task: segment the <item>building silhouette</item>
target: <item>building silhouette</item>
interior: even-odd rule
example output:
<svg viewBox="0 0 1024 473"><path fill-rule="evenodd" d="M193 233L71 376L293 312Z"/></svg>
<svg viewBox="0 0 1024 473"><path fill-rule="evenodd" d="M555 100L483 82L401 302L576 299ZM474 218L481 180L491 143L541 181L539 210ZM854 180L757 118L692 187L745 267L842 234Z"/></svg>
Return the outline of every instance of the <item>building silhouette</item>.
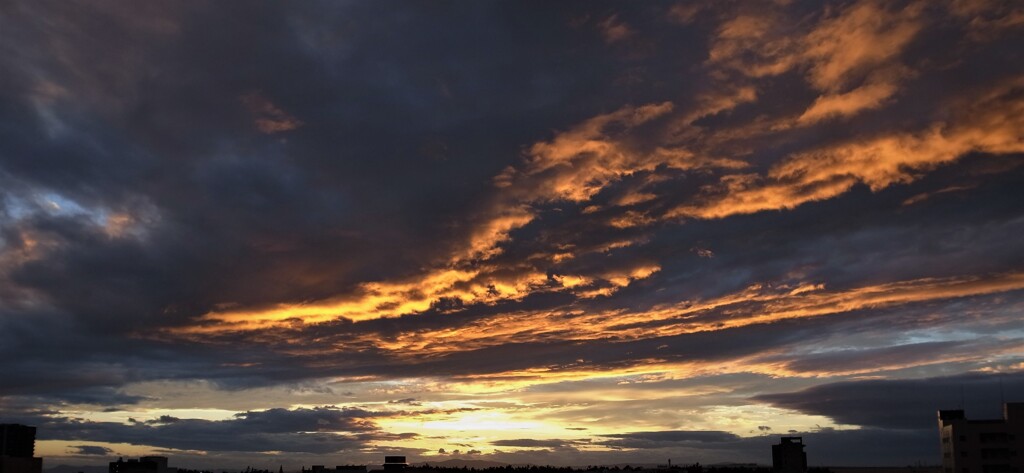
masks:
<svg viewBox="0 0 1024 473"><path fill-rule="evenodd" d="M405 470L408 466L405 456L385 456L385 460L383 466L384 470L389 472Z"/></svg>
<svg viewBox="0 0 1024 473"><path fill-rule="evenodd" d="M309 471L313 473L366 473L367 469L366 465L340 465L336 466L332 469L327 468L323 465L312 465Z"/></svg>
<svg viewBox="0 0 1024 473"><path fill-rule="evenodd" d="M168 466L168 458L161 456L145 456L138 459L130 459L126 461L121 457L115 462L109 462L108 473L176 473L178 468L172 468Z"/></svg>
<svg viewBox="0 0 1024 473"><path fill-rule="evenodd" d="M807 470L807 461L802 437L781 437L779 444L772 446L773 470L776 473L805 473Z"/></svg>
<svg viewBox="0 0 1024 473"><path fill-rule="evenodd" d="M42 459L34 456L34 448L36 428L18 424L0 424L0 473L42 473Z"/></svg>
<svg viewBox="0 0 1024 473"><path fill-rule="evenodd" d="M34 427L17 424L0 424L0 455L22 458L29 458L34 457L34 447L36 428Z"/></svg>
<svg viewBox="0 0 1024 473"><path fill-rule="evenodd" d="M1024 402L1004 403L1002 419L976 420L967 419L963 410L942 410L938 412L943 469L944 473L1024 473Z"/></svg>

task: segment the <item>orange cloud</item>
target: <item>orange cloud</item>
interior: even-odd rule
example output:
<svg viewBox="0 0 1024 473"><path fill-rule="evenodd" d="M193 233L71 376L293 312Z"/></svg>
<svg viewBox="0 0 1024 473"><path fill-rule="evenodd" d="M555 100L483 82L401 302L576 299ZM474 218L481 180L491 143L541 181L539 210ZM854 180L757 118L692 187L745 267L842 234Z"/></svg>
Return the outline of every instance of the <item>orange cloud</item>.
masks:
<svg viewBox="0 0 1024 473"><path fill-rule="evenodd" d="M615 199L614 204L620 206L629 206L657 199L658 195L647 192L630 192Z"/></svg>
<svg viewBox="0 0 1024 473"><path fill-rule="evenodd" d="M789 22L772 11L742 12L724 21L719 27L711 44L708 60L709 64L737 71L749 77L760 77L781 74L794 66L799 58L792 52L797 44L791 32Z"/></svg>
<svg viewBox="0 0 1024 473"><path fill-rule="evenodd" d="M361 321L420 313L445 300L468 304L490 304L506 300L517 300L537 291L567 291L586 290L596 284L604 284L603 294L610 294L636 280L646 278L659 270L658 266L647 265L623 270L617 270L595 276L575 275L558 275L550 277L545 273L535 271L528 267L518 268L483 267L476 270L439 270L401 282L374 282L361 284L353 294L310 303L283 303L264 308L240 309L231 304L224 304L201 317L198 324L182 329L181 333L212 333L237 330L257 330L270 327L320 323L343 319Z"/></svg>
<svg viewBox="0 0 1024 473"><path fill-rule="evenodd" d="M880 107L898 91L898 86L911 71L899 62L899 57L924 25L923 15L924 3L916 2L897 9L876 0L863 0L835 12L829 13L806 29L801 29L802 22L786 17L786 13L759 5L724 21L716 32L709 53L708 65L714 68L712 76L722 80L722 89L736 88L737 80L725 72L732 71L749 78L776 76L797 68L806 71L806 79L813 89L824 92L798 119L767 127L776 129L796 125L808 125L829 118L853 115L860 111ZM745 97L756 96L755 86L745 85L740 90L749 89ZM732 104L727 101L720 106L727 110ZM682 122L691 123L692 117Z"/></svg>
<svg viewBox="0 0 1024 473"><path fill-rule="evenodd" d="M1020 78L980 95L975 101L955 113L958 119L954 124L935 123L929 130L918 133L900 133L833 145L817 150L798 153L770 169L766 176L749 174L725 176L703 202L683 204L667 214L671 217L720 218L769 210L791 209L808 202L832 198L846 192L856 184L863 183L876 191L894 184L914 181L923 172L954 161L971 152L1002 154L1024 152L1024 102L1018 92L1024 85L1024 78Z"/></svg>
<svg viewBox="0 0 1024 473"><path fill-rule="evenodd" d="M239 97L242 103L253 116L254 123L259 131L266 134L271 134L293 130L303 125L302 121L292 116L279 108L263 95L257 92L252 92Z"/></svg>
<svg viewBox="0 0 1024 473"><path fill-rule="evenodd" d="M1006 2L995 0L955 0L947 5L951 13L962 20L967 20L968 38L979 42L990 41L1009 30L1024 27L1024 8L1012 2Z"/></svg>
<svg viewBox="0 0 1024 473"><path fill-rule="evenodd" d="M576 129L557 135L554 141L535 143L521 169L509 168L495 179L498 194L478 224L472 226L465 244L437 266L401 281L382 281L361 283L351 294L315 302L283 303L270 307L211 311L200 318L199 323L189 331L212 331L255 329L296 322L319 323L340 319L358 321L423 312L441 300L455 300L467 304L492 304L501 300L518 300L535 291L563 290L580 284L571 280L552 281L544 271L528 265L516 268L501 268L483 264L502 253L501 245L510 239L510 233L530 223L535 217L530 204L558 200L585 201L605 186L642 167L652 168L662 162L673 161L682 166L694 166L701 161L689 155L663 150L648 156L636 152L606 135L606 128L623 126L628 129L648 122L671 111L671 102L638 107L629 107L591 119ZM551 255L551 259L571 259L574 252L563 249ZM608 280L581 275L589 281ZM268 105L250 97L252 103ZM623 276L614 276L620 283Z"/></svg>
<svg viewBox="0 0 1024 473"><path fill-rule="evenodd" d="M464 260L488 259L502 253L499 244L509 239L509 233L530 223L534 218L533 213L523 206L504 209L500 214L489 219L481 226L475 229L471 236L468 248L459 256L455 258L456 262Z"/></svg>
<svg viewBox="0 0 1024 473"><path fill-rule="evenodd" d="M552 288L546 273L526 271L497 271L494 267L487 270L468 270L444 269L430 272L403 282L371 282L361 284L353 294L310 303L282 303L266 308L214 310L201 317L199 325L187 328L187 332L216 332L228 330L252 330L296 322L312 324L342 319L360 321L418 313L430 309L434 304L446 299L468 304L478 303L489 304L501 300L517 300L536 290L558 290L559 286Z"/></svg>
<svg viewBox="0 0 1024 473"><path fill-rule="evenodd" d="M618 228L628 228L648 225L655 222L657 220L644 213L636 211L628 211L620 215L614 217L609 220L608 224L613 227Z"/></svg>
<svg viewBox="0 0 1024 473"><path fill-rule="evenodd" d="M749 164L741 158L754 147L746 143L755 135L782 131L794 125L808 125L885 106L898 94L900 82L915 73L899 62L900 55L924 25L921 2L896 8L876 1L860 1L827 13L816 22L796 24L777 11L758 11L759 5L723 22L714 34L707 64L718 88L699 94L691 110L678 110L672 101L627 107L596 116L528 147L522 160L494 177L495 195L484 202L451 253L417 275L397 280L360 283L352 293L321 301L283 304L271 307L212 311L201 319L204 329L261 328L293 321L316 323L343 318L357 321L419 313L444 300L470 304L492 304L502 300L518 300L535 291L569 291L582 298L610 295L631 281L651 275L576 274L548 277L550 268L588 251L605 251L639 242L639 238L580 250L565 242L551 242L548 248L535 251L515 268L497 268L492 261L504 252L516 231L538 220L541 205L567 201L584 208L584 214L615 211L617 206L635 206L660 199L650 183L632 186L606 207L590 202L598 193L638 173L650 173L652 181L667 170L721 173L716 183L703 187L697 196L666 211L647 208L618 209L621 214L599 217L615 228L645 227L668 219L689 218L715 219L733 215L794 208L808 202L833 198L862 183L875 190L917 179L919 175L973 152L995 154L1021 152L1022 102L1019 97L1020 80L976 98L970 104L950 108L951 122L939 122L923 131L884 134L795 152L763 173L747 171ZM821 94L802 113L779 120L761 117L736 127L706 130L693 126L695 121L759 99L756 84L727 80L737 73L748 79L780 74L795 69L802 71L809 85ZM286 131L302 124L255 92L241 98L264 133ZM622 26L613 15L604 26Z"/></svg>
<svg viewBox="0 0 1024 473"><path fill-rule="evenodd" d="M702 5L696 4L674 4L667 12L668 18L676 22L683 24L688 24L693 22L702 9Z"/></svg>
<svg viewBox="0 0 1024 473"><path fill-rule="evenodd" d="M819 96L815 101L797 120L797 124L809 124L833 117L853 115L861 110L878 108L884 104L885 100L893 96L897 90L895 83L881 82L866 85L844 93L825 95Z"/></svg>
<svg viewBox="0 0 1024 473"><path fill-rule="evenodd" d="M693 111L687 114L680 122L684 125L689 125L701 118L714 115L724 111L733 109L739 105L746 103L751 103L757 100L757 89L748 85L712 92L705 93L697 97L697 104Z"/></svg>
<svg viewBox="0 0 1024 473"><path fill-rule="evenodd" d="M615 43L629 38L634 32L623 22L619 19L617 15L612 15L596 25L607 43Z"/></svg>
<svg viewBox="0 0 1024 473"><path fill-rule="evenodd" d="M12 228L10 235L0 246L0 308L30 306L44 300L41 293L33 289L12 283L11 276L17 269L30 262L42 259L48 254L59 249L62 242L47 233L38 231L30 227L20 225L16 228Z"/></svg>
<svg viewBox="0 0 1024 473"><path fill-rule="evenodd" d="M901 205L907 206L922 202L936 195L963 191L972 189L976 186L964 185L966 186L951 186L936 191L918 194L911 197L905 200Z"/></svg>
<svg viewBox="0 0 1024 473"><path fill-rule="evenodd" d="M636 108L627 108L592 119L550 141L534 144L523 168L507 170L497 179L500 196L482 225L476 226L465 248L454 254L448 262L407 280L362 283L352 294L314 303L284 303L269 308L214 311L203 316L197 330L251 329L293 321L316 323L343 318L356 321L423 312L442 300L456 300L464 304L492 304L501 300L518 300L535 291L570 290L585 298L609 295L633 279L647 277L651 273L634 275L579 274L591 284L571 284L567 287L547 277L546 270L525 262L523 267L500 269L470 262L485 262L501 253L500 245L509 239L510 233L535 219L530 203L559 200L584 202L611 183L634 171L664 166L678 169L713 168L731 170L746 166L742 161L702 157L679 148L655 148L652 152L641 153L627 146L628 138L611 138L605 130L614 124L627 130L672 111L669 103ZM793 208L808 202L836 197L861 183L875 190L914 180L922 172L953 161L972 151L994 154L1024 152L1020 130L1024 129L1024 103L1017 92L1024 84L1020 78L970 100L968 104L954 108L952 124L937 123L924 132L887 135L828 146L821 149L796 153L773 167L765 174L726 174L694 201L684 203L661 217L630 210L609 222L618 227L648 225L664 218L721 218L738 214ZM576 252L562 247L551 254L551 261L571 259Z"/></svg>
<svg viewBox="0 0 1024 473"><path fill-rule="evenodd" d="M983 276L969 276L937 279L927 278L859 287L840 291L827 291L822 284L806 283L795 286L772 287L765 285L753 285L740 292L709 300L691 300L657 306L648 310L636 312L625 310L585 311L573 308L500 314L462 326L437 330L426 330L403 333L392 341L383 341L381 346L395 353L438 354L458 350L471 350L523 341L568 340L582 341L603 339L630 340L664 337L700 332L715 331L793 319L826 316L866 309L875 309L922 302L1005 292L1024 289L1024 272ZM631 279L649 276L656 268L639 268L618 282L626 285ZM452 344L442 343L447 339L460 341Z"/></svg>
<svg viewBox="0 0 1024 473"><path fill-rule="evenodd" d="M921 2L912 3L899 11L889 11L884 3L873 1L862 1L849 7L837 16L824 21L805 38L804 45L807 49L801 55L811 63L808 79L818 90L833 91L843 88L852 79L854 74L872 70L888 62L900 54L909 42L923 26L919 18L924 6Z"/></svg>
<svg viewBox="0 0 1024 473"><path fill-rule="evenodd" d="M570 130L558 134L553 140L534 144L530 149L524 166L520 168L510 167L494 179L498 187L505 188L512 199L527 202L540 202L560 200L579 202L586 201L609 183L633 172L644 169L651 169L658 164L655 160L651 162L608 134L607 129L614 126L621 126L628 130L671 112L674 104L666 102L638 107L626 107L615 112L597 116Z"/></svg>
<svg viewBox="0 0 1024 473"><path fill-rule="evenodd" d="M807 67L807 80L818 90L834 92L847 86L852 80L893 61L922 27L921 14L924 4L920 2L912 3L900 10L891 10L886 4L872 0L862 0L832 15L827 14L807 32L797 30L799 23L779 12L757 6L757 11L744 12L723 22L717 31L710 48L708 64L736 71L748 77L761 77L781 74L799 66Z"/></svg>

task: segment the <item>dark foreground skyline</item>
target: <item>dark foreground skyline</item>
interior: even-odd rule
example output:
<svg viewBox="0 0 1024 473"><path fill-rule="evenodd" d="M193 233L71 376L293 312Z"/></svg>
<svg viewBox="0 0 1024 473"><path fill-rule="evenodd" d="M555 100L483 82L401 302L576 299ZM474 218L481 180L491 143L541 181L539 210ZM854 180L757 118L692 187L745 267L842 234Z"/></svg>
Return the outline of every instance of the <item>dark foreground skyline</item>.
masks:
<svg viewBox="0 0 1024 473"><path fill-rule="evenodd" d="M367 463L390 451L427 463L457 457L518 463L587 465L658 461L765 463L778 435L803 435L813 465L935 465L939 452L935 411L965 406L972 417L998 417L999 401L1024 398L1024 11L1018 2L985 1L465 2L113 2L6 0L0 4L0 419L39 426L39 452L52 464L101 464L114 455L169 454L182 467L244 464L273 470L286 457L298 464Z"/></svg>

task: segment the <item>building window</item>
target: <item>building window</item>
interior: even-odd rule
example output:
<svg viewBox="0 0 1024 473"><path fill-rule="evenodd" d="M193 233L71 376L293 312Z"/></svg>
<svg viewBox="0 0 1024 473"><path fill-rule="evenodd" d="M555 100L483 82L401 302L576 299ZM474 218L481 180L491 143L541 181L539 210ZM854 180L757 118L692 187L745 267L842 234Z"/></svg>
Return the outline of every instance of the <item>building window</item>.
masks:
<svg viewBox="0 0 1024 473"><path fill-rule="evenodd" d="M1011 455L1010 450L1006 448L987 448L981 450L981 455L983 459L1008 459Z"/></svg>
<svg viewBox="0 0 1024 473"><path fill-rule="evenodd" d="M983 465L983 473L1012 473L1013 469L1011 465L1007 464L996 464L992 465Z"/></svg>
<svg viewBox="0 0 1024 473"><path fill-rule="evenodd" d="M989 432L987 433L981 433L979 436L979 440L983 443L1005 443L1010 440L1008 434L1003 432Z"/></svg>

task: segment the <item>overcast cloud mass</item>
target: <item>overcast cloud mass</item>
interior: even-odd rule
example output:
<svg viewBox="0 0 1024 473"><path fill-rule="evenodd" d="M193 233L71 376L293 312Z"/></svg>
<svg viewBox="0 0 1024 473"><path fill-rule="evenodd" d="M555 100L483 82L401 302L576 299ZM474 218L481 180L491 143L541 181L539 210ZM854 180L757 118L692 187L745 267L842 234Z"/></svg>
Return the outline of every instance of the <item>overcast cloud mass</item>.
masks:
<svg viewBox="0 0 1024 473"><path fill-rule="evenodd" d="M119 455L166 454L174 466L293 468L311 464L378 463L386 452L429 463L454 458L567 465L664 462L768 462L778 435L804 435L811 465L901 465L940 462L935 410L965 405L969 417L998 417L1000 397L1024 402L1024 7L1013 1L470 2L141 2L0 0L0 421L36 424L45 464L101 464Z"/></svg>

